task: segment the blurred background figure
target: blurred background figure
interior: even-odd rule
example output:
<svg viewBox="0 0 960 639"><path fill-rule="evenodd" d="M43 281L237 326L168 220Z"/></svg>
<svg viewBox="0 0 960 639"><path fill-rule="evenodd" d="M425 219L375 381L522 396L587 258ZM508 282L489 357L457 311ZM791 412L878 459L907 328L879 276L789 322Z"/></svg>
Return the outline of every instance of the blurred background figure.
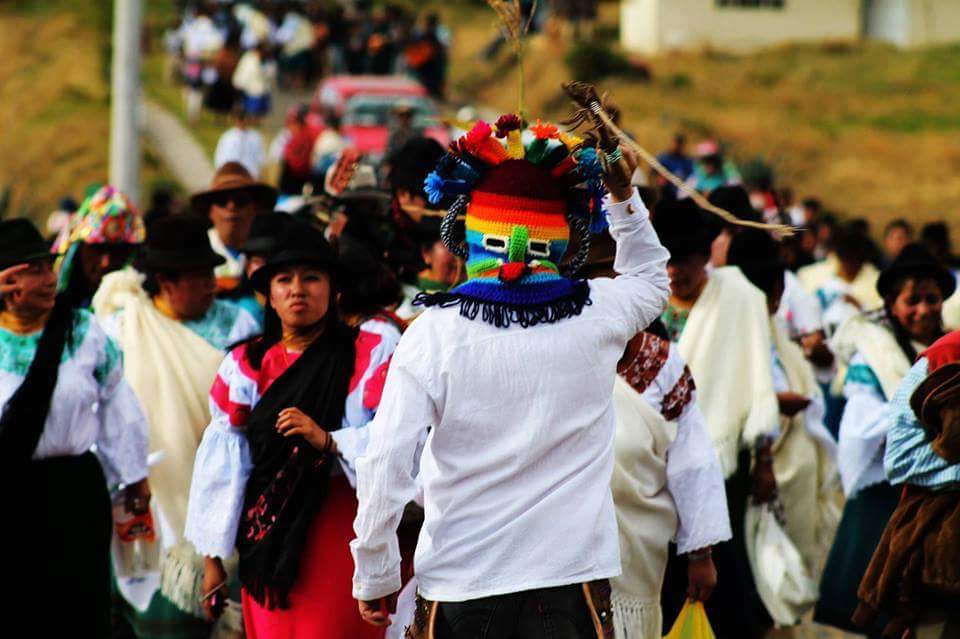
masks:
<svg viewBox="0 0 960 639"><path fill-rule="evenodd" d="M888 223L884 229L883 244L884 260L886 264L892 263L897 257L905 246L914 241L914 230L912 225L903 218L898 218Z"/></svg>
<svg viewBox="0 0 960 639"><path fill-rule="evenodd" d="M246 111L242 107L236 106L231 113L231 127L220 136L214 155L214 167L219 169L229 162L237 162L243 165L253 178L260 178L266 159L266 155L263 138L259 131L250 127L250 119Z"/></svg>

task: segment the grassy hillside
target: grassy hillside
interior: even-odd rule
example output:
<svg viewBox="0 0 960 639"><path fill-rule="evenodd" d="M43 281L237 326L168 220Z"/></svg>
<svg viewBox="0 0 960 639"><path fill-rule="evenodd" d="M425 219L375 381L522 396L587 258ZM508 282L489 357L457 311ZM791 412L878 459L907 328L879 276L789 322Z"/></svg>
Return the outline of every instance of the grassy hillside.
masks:
<svg viewBox="0 0 960 639"><path fill-rule="evenodd" d="M650 83L611 77L602 83L625 112L625 126L651 151L662 148L676 130L686 131L693 140L712 134L725 141L739 162L761 158L774 166L779 183L792 186L799 197L818 195L833 209L849 216L868 216L877 228L890 218L902 216L919 222L949 217L956 237L960 238L960 113L955 106L960 98L960 45L906 53L876 43L851 46L833 45L785 46L743 56L709 53L673 55L644 60L654 75ZM449 10L447 19L456 26L451 81L457 98L512 111L517 107L516 72L507 52L491 63L479 61L478 52L494 33L492 13L481 6ZM560 89L560 82L571 78L564 58L571 44L556 32L530 38L527 59L528 74L527 109L530 114L558 118L570 112ZM617 40L617 6L605 3L597 35L611 43Z"/></svg>
<svg viewBox="0 0 960 639"><path fill-rule="evenodd" d="M107 180L109 139L109 44L111 3L98 0L48 0L37 2L23 1L0 3L0 191L9 189L8 215L28 215L42 222L63 195L71 195L79 199L87 185ZM156 181L166 179L148 149L144 161L144 193Z"/></svg>

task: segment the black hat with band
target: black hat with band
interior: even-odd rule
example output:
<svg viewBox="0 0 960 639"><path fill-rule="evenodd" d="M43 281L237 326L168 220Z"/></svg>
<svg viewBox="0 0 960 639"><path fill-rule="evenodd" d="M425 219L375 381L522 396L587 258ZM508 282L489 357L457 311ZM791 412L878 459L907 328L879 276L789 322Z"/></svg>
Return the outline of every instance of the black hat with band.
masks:
<svg viewBox="0 0 960 639"><path fill-rule="evenodd" d="M12 266L32 262L43 259L48 259L52 260L55 256L51 253L41 234L29 220L22 218L18 218L0 222L0 269L5 269Z"/></svg>
<svg viewBox="0 0 960 639"><path fill-rule="evenodd" d="M282 268L290 265L301 264L316 266L334 276L338 271L338 258L336 253L324 237L323 233L307 223L296 222L288 225L277 237L273 251L268 255L264 264L252 274L250 279L254 289L263 294L268 294L271 278Z"/></svg>
<svg viewBox="0 0 960 639"><path fill-rule="evenodd" d="M138 265L142 270L153 271L185 272L211 269L224 263L226 259L214 251L211 246L204 221L193 216L185 215L173 215L159 220L152 225L148 231L146 244Z"/></svg>

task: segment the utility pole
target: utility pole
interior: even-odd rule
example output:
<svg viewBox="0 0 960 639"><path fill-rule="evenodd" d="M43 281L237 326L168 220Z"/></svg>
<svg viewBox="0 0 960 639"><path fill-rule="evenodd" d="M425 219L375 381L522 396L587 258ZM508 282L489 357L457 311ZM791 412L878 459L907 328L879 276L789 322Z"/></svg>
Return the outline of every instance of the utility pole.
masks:
<svg viewBox="0 0 960 639"><path fill-rule="evenodd" d="M110 183L125 193L136 203L140 204L140 167L141 163L140 128L141 97L140 93L142 0L114 0L114 15L111 80Z"/></svg>

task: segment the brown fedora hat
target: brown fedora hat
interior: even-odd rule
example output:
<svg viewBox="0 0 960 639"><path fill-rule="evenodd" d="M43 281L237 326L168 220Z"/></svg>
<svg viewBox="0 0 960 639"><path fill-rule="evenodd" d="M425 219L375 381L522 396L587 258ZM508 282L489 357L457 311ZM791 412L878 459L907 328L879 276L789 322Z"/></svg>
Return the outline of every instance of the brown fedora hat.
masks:
<svg viewBox="0 0 960 639"><path fill-rule="evenodd" d="M276 201L277 193L273 187L255 180L243 165L238 162L227 162L216 171L210 189L194 194L190 200L191 211L205 217L209 214L210 205L226 193L246 193L258 203L258 211L272 211Z"/></svg>

